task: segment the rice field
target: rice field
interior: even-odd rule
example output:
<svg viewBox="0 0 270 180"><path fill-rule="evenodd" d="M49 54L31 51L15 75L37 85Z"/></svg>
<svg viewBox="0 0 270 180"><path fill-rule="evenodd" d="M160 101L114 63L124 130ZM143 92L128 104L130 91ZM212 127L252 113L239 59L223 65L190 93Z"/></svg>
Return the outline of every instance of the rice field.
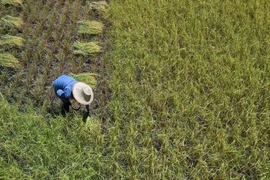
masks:
<svg viewBox="0 0 270 180"><path fill-rule="evenodd" d="M0 0L0 113L0 179L266 179L270 178L269 130L270 124L270 101L269 97L270 85L270 11L270 4L267 0L255 1L202 1L172 0L168 1L132 0L90 1L52 0L42 1L26 0L22 1ZM92 115L85 124L82 120L80 112L71 111L65 118L60 115L60 101L55 97L50 83L63 72L82 80L94 87L95 99L90 111Z"/></svg>
<svg viewBox="0 0 270 180"><path fill-rule="evenodd" d="M3 34L0 38L0 49L3 49L3 52L11 54L14 58L19 59L22 68L12 77L11 88L3 85L7 83L5 80L6 74L10 73L9 70L2 75L1 82L3 89L2 93L6 95L7 100L23 106L28 106L26 102L30 99L36 106L43 105L45 111L49 110L53 105L55 96L51 90L51 84L54 79L61 74L77 74L91 72L97 64L101 48L98 44L101 43L101 37L103 27L102 22L98 21L97 13L93 11L91 2L73 1L0 1L5 5L0 8L4 10L1 18ZM94 33L92 37L81 35L81 22L95 22L91 24L94 32L98 31L98 37ZM17 87L24 87L21 91L16 91ZM12 16L12 12L17 12L17 16Z"/></svg>

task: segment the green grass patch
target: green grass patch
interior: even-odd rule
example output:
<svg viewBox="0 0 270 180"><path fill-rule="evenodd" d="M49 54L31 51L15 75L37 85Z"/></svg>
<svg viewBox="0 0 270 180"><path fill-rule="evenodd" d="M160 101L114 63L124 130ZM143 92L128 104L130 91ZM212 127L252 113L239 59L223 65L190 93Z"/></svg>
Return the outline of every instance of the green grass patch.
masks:
<svg viewBox="0 0 270 180"><path fill-rule="evenodd" d="M18 47L18 48L22 47L24 43L24 39L20 37L8 35L2 35L4 36L0 36L0 48L1 46L4 47L6 46L11 47Z"/></svg>
<svg viewBox="0 0 270 180"><path fill-rule="evenodd" d="M4 54L0 54L0 66L14 68L18 68L20 65L18 60L12 55L7 53L2 53Z"/></svg>
<svg viewBox="0 0 270 180"><path fill-rule="evenodd" d="M1 18L0 24L2 27L2 28L7 26L8 27L14 27L18 29L21 29L24 23L22 19L23 18L17 17L15 17L7 15L8 16L3 16L5 17Z"/></svg>
<svg viewBox="0 0 270 180"><path fill-rule="evenodd" d="M83 20L85 21L80 21L78 22L79 26L79 28L78 33L83 34L87 34L94 35L101 34L103 30L104 26L103 23L96 21L91 21Z"/></svg>
<svg viewBox="0 0 270 180"><path fill-rule="evenodd" d="M85 55L85 56L94 54L99 53L101 52L101 48L98 44L97 42L91 42L85 43L79 42L75 42L72 47L73 49L73 53L79 55Z"/></svg>

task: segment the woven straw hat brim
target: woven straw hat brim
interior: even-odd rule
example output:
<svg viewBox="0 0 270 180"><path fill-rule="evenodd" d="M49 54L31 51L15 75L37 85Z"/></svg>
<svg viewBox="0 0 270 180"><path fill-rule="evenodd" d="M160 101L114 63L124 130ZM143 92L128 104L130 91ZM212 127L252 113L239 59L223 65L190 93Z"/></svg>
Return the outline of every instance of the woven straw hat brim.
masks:
<svg viewBox="0 0 270 180"><path fill-rule="evenodd" d="M79 103L83 105L86 105L91 104L94 98L94 96L92 88L86 84L82 82L76 82L73 86L72 91L74 99ZM85 94L84 93L83 88L85 87L90 88L91 93L92 94L88 96Z"/></svg>

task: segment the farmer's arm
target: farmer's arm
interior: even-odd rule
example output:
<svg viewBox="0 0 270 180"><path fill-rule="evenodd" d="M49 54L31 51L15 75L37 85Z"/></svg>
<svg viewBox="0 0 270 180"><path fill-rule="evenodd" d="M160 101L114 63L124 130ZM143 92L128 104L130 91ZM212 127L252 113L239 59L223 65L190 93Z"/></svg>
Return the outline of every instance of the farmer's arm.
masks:
<svg viewBox="0 0 270 180"><path fill-rule="evenodd" d="M66 87L63 91L62 89L57 90L57 95L58 97L67 99L71 98L71 93L72 95L71 90L71 89L67 87L67 89Z"/></svg>
<svg viewBox="0 0 270 180"><path fill-rule="evenodd" d="M61 89L60 89L58 90L57 91L57 95L58 97L62 97L62 94L63 96L65 92Z"/></svg>

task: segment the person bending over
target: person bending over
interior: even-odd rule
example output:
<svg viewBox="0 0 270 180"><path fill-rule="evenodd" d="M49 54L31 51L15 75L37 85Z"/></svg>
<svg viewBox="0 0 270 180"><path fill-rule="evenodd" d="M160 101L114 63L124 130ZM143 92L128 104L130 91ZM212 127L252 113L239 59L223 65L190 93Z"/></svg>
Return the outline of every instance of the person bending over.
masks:
<svg viewBox="0 0 270 180"><path fill-rule="evenodd" d="M94 96L92 88L88 85L82 82L80 82L75 79L74 78L64 74L59 76L56 80L52 82L52 85L54 89L56 95L61 99L63 103L62 109L62 113L65 117L66 112L69 112L69 107L71 104L70 99L75 99L79 104L84 105L85 105L87 111L86 114L87 112L86 118L84 114L83 121L84 119L84 122L89 114L90 103L91 104L94 98Z"/></svg>

